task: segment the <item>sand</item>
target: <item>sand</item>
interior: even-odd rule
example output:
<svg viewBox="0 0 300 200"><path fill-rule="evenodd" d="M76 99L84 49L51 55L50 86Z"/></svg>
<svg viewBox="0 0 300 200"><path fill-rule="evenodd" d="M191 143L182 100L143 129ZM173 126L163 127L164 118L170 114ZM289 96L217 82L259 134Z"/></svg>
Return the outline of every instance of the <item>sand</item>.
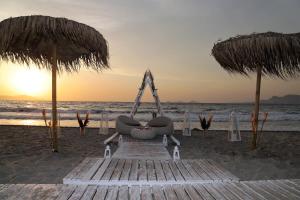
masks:
<svg viewBox="0 0 300 200"><path fill-rule="evenodd" d="M242 132L242 142L227 142L227 131L211 131L204 137L201 132L197 131L192 132L193 137L186 137L178 134L177 138L181 141L182 145L180 149L181 158L191 159L198 158L209 158L216 161L242 180L255 180L278 179L287 179L300 178L300 132L264 132L261 144L257 150L253 151L251 150L250 145L252 137L250 132Z"/></svg>
<svg viewBox="0 0 300 200"><path fill-rule="evenodd" d="M62 178L86 157L103 157L104 149L103 141L109 135L98 135L98 129L92 128L87 128L85 136L79 136L79 128L62 128L59 140L59 153L52 153L46 127L20 126L0 126L0 184L5 183L62 183ZM265 132L263 140L260 147L255 151L250 151L250 132L243 132L242 137L243 141L232 143L227 141L227 132L223 131L211 131L204 137L200 131L192 131L192 137L183 137L178 130L175 135L182 143L180 150L181 159L193 159L210 158L218 162L242 180L277 179L300 178L300 132ZM174 149L170 144L169 148L170 154ZM113 152L116 148L116 145L112 145ZM111 128L110 133L112 134L114 130Z"/></svg>

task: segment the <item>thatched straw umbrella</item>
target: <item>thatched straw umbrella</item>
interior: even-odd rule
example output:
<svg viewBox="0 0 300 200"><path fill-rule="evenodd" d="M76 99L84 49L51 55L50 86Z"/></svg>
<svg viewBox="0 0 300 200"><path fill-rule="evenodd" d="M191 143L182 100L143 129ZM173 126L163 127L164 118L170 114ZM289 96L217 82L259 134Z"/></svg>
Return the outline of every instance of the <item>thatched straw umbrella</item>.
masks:
<svg viewBox="0 0 300 200"><path fill-rule="evenodd" d="M41 68L45 68L52 71L52 121L53 151L58 151L57 138L57 110L56 87L56 76L59 71L65 71L69 72L78 71L82 65L89 67L97 71L109 67L108 62L108 47L106 41L102 35L92 27L70 20L63 18L57 18L46 16L21 16L23 17L10 18L3 20L0 24L0 60L9 61L16 63L29 65L32 63Z"/></svg>
<svg viewBox="0 0 300 200"><path fill-rule="evenodd" d="M212 50L212 54L221 66L230 73L237 73L247 75L252 72L257 72L257 77L255 101L254 127L252 144L252 148L256 149L258 122L260 95L261 76L264 75L272 77L278 77L284 79L298 76L300 71L300 33L292 34L285 34L270 32L266 33L254 34L242 36L237 36L224 41L221 41L214 45Z"/></svg>

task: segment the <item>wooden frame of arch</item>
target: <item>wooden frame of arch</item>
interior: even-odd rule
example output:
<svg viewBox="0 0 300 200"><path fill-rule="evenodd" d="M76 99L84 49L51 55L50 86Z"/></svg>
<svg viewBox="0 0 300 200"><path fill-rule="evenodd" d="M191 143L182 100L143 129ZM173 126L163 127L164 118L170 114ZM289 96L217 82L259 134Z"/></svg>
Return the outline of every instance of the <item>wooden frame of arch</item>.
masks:
<svg viewBox="0 0 300 200"><path fill-rule="evenodd" d="M130 114L131 118L132 117L136 114L137 110L140 105L140 101L143 95L146 85L149 85L150 88L154 99L155 101L158 112L162 117L163 115L163 111L160 102L160 100L157 93L157 89L155 88L153 75L152 74L150 70L147 70L144 75L142 83L136 98L135 101L134 105Z"/></svg>

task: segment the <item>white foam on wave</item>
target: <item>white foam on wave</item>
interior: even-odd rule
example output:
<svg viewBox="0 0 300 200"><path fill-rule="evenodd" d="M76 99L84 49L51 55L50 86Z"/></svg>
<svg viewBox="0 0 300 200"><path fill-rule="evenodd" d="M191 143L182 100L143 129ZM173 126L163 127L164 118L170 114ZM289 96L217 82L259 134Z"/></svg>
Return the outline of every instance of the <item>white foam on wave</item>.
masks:
<svg viewBox="0 0 300 200"><path fill-rule="evenodd" d="M184 113L188 109L191 113L191 121L197 125L199 121L198 115L207 116L212 115L214 124L223 124L228 122L230 112L233 110L238 113L240 122L246 124L245 127L248 127L250 123L251 113L253 109L253 104L199 104L193 103L189 104L183 103L163 103L162 105L165 115L173 119L176 124L180 124L182 122ZM97 122L100 118L100 113L104 110L109 113L109 120L113 123L117 116L122 115L129 115L132 107L133 103L115 102L58 102L58 110L61 120L68 121L73 121L76 125L76 113L78 112L83 114L89 112L90 114L90 120ZM32 102L24 101L0 101L0 120L42 120L41 110L45 108L50 117L51 109L51 102L47 101L36 101ZM277 126L289 127L281 124L290 122L291 128L297 127L297 123L300 124L300 105L262 105L261 108L260 120L263 116L263 112L269 112L268 119L268 124ZM152 116L151 112L156 110L154 103L142 103L135 117L138 121L146 122L150 120ZM226 125L221 125L219 126L223 127Z"/></svg>

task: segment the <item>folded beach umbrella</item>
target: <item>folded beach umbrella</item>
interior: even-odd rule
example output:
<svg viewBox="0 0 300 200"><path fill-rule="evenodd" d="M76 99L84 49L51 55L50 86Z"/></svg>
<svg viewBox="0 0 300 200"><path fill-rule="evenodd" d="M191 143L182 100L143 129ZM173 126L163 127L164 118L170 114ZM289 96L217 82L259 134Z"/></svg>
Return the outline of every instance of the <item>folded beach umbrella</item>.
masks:
<svg viewBox="0 0 300 200"><path fill-rule="evenodd" d="M46 16L23 16L21 17L9 18L0 22L0 60L29 65L33 63L39 68L45 68L52 71L52 111L53 151L57 151L57 111L56 88L56 76L58 72L63 71L72 72L77 71L83 66L93 69L97 71L107 68L109 68L108 61L109 56L107 43L103 36L95 29L87 25L63 18L57 18Z"/></svg>
<svg viewBox="0 0 300 200"><path fill-rule="evenodd" d="M233 37L227 40L217 42L212 49L212 54L220 65L226 70L231 73L239 73L246 76L252 72L256 72L257 76L255 102L255 111L254 120L255 124L253 133L252 148L256 149L258 123L261 77L263 75L271 77L278 77L282 79L293 78L298 76L300 71L300 33L286 34L270 32L258 33L247 35Z"/></svg>

